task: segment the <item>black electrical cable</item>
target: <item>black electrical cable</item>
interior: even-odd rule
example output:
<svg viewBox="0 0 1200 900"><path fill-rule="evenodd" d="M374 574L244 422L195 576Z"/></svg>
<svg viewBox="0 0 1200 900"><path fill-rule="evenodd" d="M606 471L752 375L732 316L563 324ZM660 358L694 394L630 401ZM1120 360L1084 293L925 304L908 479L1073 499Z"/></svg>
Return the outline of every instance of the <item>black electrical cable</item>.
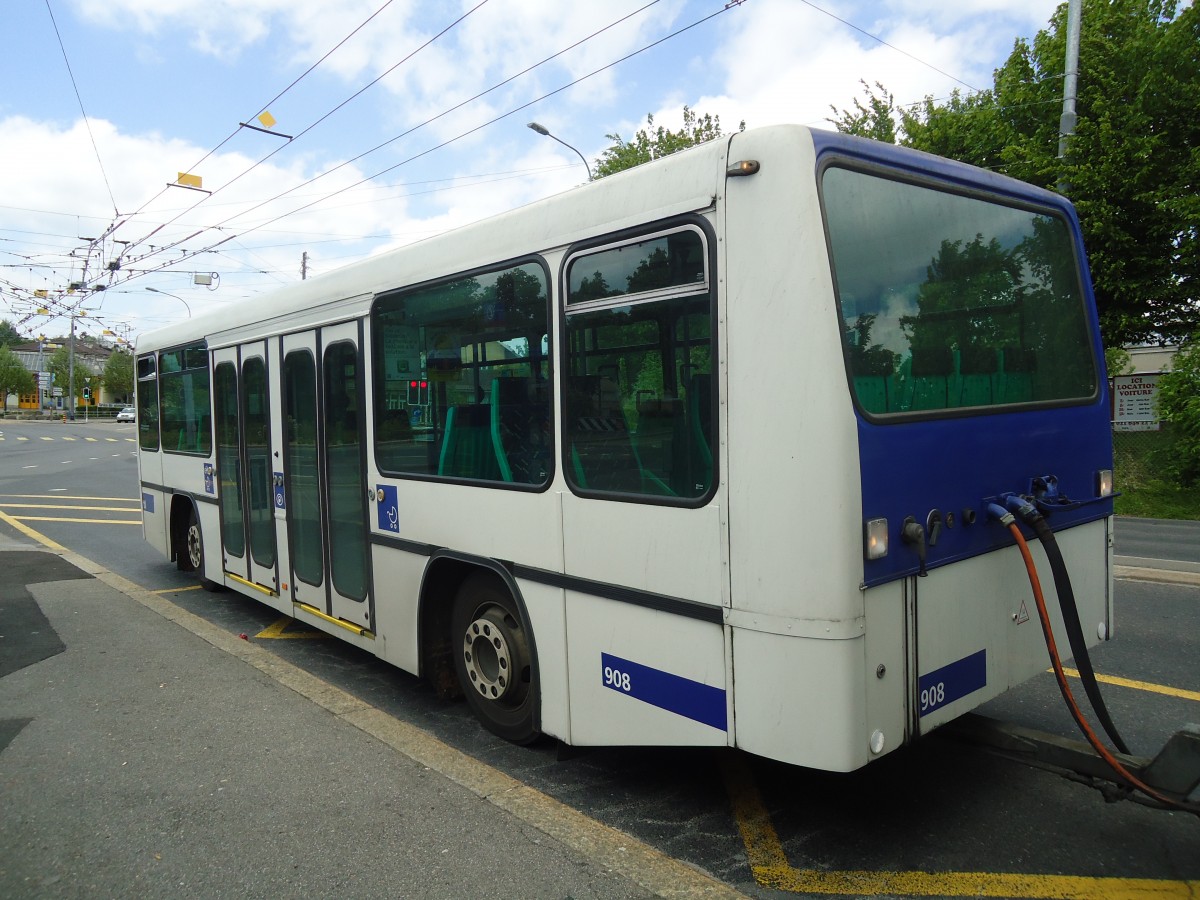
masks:
<svg viewBox="0 0 1200 900"><path fill-rule="evenodd" d="M1118 751L1127 755L1130 751L1112 721L1097 683L1079 618L1077 606L1068 572L1054 534L1043 516L1039 515L1030 523L1042 545L1050 564L1064 624L1074 660L1087 696L1099 721Z"/></svg>

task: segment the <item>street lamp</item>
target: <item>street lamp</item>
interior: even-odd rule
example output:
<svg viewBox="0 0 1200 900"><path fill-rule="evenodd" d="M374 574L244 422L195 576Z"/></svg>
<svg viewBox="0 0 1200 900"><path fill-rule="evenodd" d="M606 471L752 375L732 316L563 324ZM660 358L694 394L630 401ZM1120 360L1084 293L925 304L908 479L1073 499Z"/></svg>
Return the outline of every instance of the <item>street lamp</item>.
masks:
<svg viewBox="0 0 1200 900"><path fill-rule="evenodd" d="M529 122L527 127L544 136L549 137L576 153L583 162L587 171L589 182L593 180L592 174L588 163L586 159L580 151L571 145L553 135L548 129L536 122Z"/></svg>
<svg viewBox="0 0 1200 900"><path fill-rule="evenodd" d="M171 296L185 305L189 319L191 316L191 312L190 307L183 298L171 293L152 287L147 287L144 289L150 292L163 294L167 296Z"/></svg>

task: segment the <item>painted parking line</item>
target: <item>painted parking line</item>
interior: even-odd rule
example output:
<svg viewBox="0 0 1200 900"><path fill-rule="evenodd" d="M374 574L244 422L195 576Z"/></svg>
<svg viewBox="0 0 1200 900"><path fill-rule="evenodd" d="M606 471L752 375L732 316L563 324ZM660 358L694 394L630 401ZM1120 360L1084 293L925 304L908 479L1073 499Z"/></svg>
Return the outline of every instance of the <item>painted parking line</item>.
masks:
<svg viewBox="0 0 1200 900"><path fill-rule="evenodd" d="M1173 898L1192 900L1200 894L1200 881L1194 881L984 872L868 871L854 870L840 871L798 868L791 866L742 754L722 754L723 776L754 879L761 886L791 893L825 896L970 897L1025 898L1053 898L1057 900L1167 900Z"/></svg>
<svg viewBox="0 0 1200 900"><path fill-rule="evenodd" d="M330 637L323 632L315 631L310 629L290 617L285 616L254 636L257 638L268 639L321 639Z"/></svg>
<svg viewBox="0 0 1200 900"><path fill-rule="evenodd" d="M1095 677L1097 682L1149 692L1177 698L1200 702L1200 691L1195 691L1156 684L1097 673ZM1068 677L1079 678L1080 674L1076 669L1064 667L1063 671ZM1048 669L1047 673L1052 673L1054 669Z"/></svg>
<svg viewBox="0 0 1200 900"><path fill-rule="evenodd" d="M141 518L134 520L112 519L98 519L63 517L21 516L6 517L4 518L20 522L60 522L90 524L125 525L131 525L142 526Z"/></svg>

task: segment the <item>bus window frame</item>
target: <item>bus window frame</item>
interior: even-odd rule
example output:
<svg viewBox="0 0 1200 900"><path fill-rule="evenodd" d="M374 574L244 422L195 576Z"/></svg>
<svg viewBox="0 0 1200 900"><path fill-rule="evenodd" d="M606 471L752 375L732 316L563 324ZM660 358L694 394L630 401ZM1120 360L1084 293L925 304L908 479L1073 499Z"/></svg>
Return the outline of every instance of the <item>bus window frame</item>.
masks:
<svg viewBox="0 0 1200 900"><path fill-rule="evenodd" d="M155 351L156 374L155 379L158 385L158 416L160 439L160 448L164 454L205 458L212 457L214 444L213 438L212 413L213 404L212 395L212 362L207 340L201 338L200 340L164 348ZM163 410L164 393L162 389L163 375L173 376L204 370L208 404L208 429L209 447L207 451L170 449L162 442ZM205 365L182 369L174 372L166 372L162 365L163 355L182 352L185 361L188 353L199 352L203 354ZM198 432L201 420L195 423Z"/></svg>
<svg viewBox="0 0 1200 900"><path fill-rule="evenodd" d="M561 374L558 414L564 425L558 450L567 484L572 493L580 498L686 509L698 509L708 505L716 495L720 481L721 451L720 399L722 387L719 318L717 234L713 223L703 215L691 213L628 227L568 245L560 264L557 283L560 301L557 305L557 326L560 339L558 370ZM570 375L569 361L571 352L567 320L573 315L703 296L708 296L711 393L710 404L712 472L707 490L693 498L581 487L575 480L570 468L571 440L566 426L567 380ZM701 286L683 285L568 304L570 267L573 262L598 250L618 247L687 230L698 232L704 244L705 280Z"/></svg>
<svg viewBox="0 0 1200 900"><path fill-rule="evenodd" d="M380 344L383 339L383 330L380 326L381 304L387 301L481 275L499 274L525 266L533 265L541 269L546 298L545 315L545 338L548 343L548 352L542 357L548 386L547 425L552 447L556 408L553 400L556 376L553 326L555 299L555 282L550 268L541 253L527 253L519 256L400 286L377 291L371 303L368 316L370 330L371 366L368 374L372 400L371 419L371 440L363 442L369 450L371 461L382 476L392 479L448 484L462 484L484 488L539 493L549 490L555 479L557 461L550 455L544 480L536 483L474 478L395 470L384 466L377 449L383 391L380 367L385 363ZM469 337L482 337L478 335L463 335Z"/></svg>
<svg viewBox="0 0 1200 900"><path fill-rule="evenodd" d="M138 354L135 360L135 380L134 389L137 414L135 425L137 429L138 450L158 453L161 449L161 429L160 390L158 364L158 351L150 351L145 353ZM153 383L154 443L152 447L142 442L141 430L146 417L143 413L141 386L144 382ZM144 375L142 371L144 362L149 364L149 372Z"/></svg>
<svg viewBox="0 0 1200 900"><path fill-rule="evenodd" d="M827 261L832 285L834 306L847 389L855 411L860 418L875 425L891 425L1094 405L1101 397L1103 370L1098 363L1093 335L1098 333L1094 295L1084 271L1082 235L1076 221L1061 207L1035 200L1022 194L986 189L929 174L891 167L841 152L825 154L818 158L816 169L816 187ZM1065 227L1071 240L1073 270L1086 333L1093 376L1092 392L1086 396L1048 400L1022 401L1008 403L879 413L866 410L854 386L854 372L842 337L847 329L829 225L824 184L825 174L833 167L886 180L1056 219Z"/></svg>

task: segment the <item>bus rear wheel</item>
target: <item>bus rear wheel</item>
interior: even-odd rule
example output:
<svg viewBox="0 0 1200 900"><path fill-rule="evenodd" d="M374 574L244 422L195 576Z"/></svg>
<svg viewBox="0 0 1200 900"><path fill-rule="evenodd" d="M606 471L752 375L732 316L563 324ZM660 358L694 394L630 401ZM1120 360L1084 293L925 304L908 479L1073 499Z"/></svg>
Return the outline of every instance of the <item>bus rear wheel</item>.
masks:
<svg viewBox="0 0 1200 900"><path fill-rule="evenodd" d="M452 612L452 647L458 681L473 712L485 728L500 737L518 744L527 744L539 738L535 715L537 695L530 638L525 629L516 603L510 593L493 575L479 573L468 578L457 591Z"/></svg>
<svg viewBox="0 0 1200 900"><path fill-rule="evenodd" d="M183 536L183 546L177 554L177 564L180 571L195 572L204 591L215 592L223 590L223 586L203 576L204 568L204 547L202 531L194 507L189 512Z"/></svg>

